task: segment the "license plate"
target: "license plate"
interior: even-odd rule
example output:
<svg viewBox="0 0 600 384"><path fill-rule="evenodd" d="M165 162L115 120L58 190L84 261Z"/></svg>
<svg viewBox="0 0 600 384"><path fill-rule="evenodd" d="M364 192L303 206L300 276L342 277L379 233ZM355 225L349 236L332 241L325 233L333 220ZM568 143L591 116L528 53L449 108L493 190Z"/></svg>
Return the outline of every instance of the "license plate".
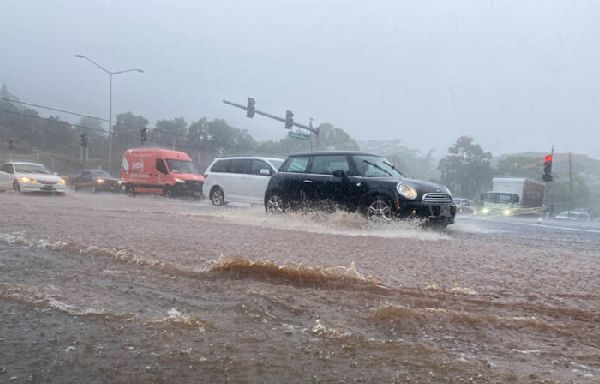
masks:
<svg viewBox="0 0 600 384"><path fill-rule="evenodd" d="M43 185L42 190L54 190L54 187L52 186L44 186Z"/></svg>
<svg viewBox="0 0 600 384"><path fill-rule="evenodd" d="M450 206L440 206L440 216L444 216L446 217L451 216L451 213Z"/></svg>

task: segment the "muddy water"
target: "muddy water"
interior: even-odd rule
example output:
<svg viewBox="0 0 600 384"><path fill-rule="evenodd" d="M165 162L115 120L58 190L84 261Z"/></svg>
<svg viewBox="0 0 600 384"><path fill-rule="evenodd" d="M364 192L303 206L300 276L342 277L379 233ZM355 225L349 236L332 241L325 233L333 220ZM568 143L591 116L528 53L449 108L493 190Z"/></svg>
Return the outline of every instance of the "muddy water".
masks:
<svg viewBox="0 0 600 384"><path fill-rule="evenodd" d="M5 194L0 197L0 366L6 369L0 380L72 382L434 382L446 383L565 382L598 382L600 375L600 310L598 251L600 244L589 237L564 239L544 233L522 236L472 223L459 224L444 233L425 231L410 223L374 225L347 213L267 217L260 208L242 207L212 208L203 203L106 195L72 195L62 198Z"/></svg>

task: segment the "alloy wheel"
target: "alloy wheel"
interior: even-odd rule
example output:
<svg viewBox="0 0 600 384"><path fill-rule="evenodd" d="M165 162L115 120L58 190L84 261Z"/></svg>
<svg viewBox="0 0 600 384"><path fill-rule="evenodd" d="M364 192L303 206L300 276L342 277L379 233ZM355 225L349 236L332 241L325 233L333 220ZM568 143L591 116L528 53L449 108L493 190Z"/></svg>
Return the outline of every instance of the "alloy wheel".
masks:
<svg viewBox="0 0 600 384"><path fill-rule="evenodd" d="M385 201L381 199L376 199L368 206L367 211L367 217L369 220L380 221L387 221L392 219L392 210L389 204Z"/></svg>

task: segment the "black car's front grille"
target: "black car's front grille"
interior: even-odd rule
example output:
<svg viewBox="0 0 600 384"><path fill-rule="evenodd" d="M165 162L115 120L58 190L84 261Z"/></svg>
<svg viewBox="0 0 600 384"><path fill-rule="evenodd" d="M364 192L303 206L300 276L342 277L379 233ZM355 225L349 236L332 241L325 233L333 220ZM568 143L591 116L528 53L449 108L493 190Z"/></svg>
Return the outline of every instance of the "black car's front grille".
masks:
<svg viewBox="0 0 600 384"><path fill-rule="evenodd" d="M452 198L450 195L443 193L429 193L423 195L422 198L423 203L428 204L448 204L452 203Z"/></svg>

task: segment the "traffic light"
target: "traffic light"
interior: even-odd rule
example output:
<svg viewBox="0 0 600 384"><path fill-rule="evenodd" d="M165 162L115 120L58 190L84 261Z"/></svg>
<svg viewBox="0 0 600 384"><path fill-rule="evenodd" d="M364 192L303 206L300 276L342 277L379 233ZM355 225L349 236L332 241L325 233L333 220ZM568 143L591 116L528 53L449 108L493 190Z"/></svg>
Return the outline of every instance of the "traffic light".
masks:
<svg viewBox="0 0 600 384"><path fill-rule="evenodd" d="M85 148L86 146L87 148L87 137L85 133L81 133L83 134L80 134L80 146Z"/></svg>
<svg viewBox="0 0 600 384"><path fill-rule="evenodd" d="M253 118L255 113L255 99L253 98L248 98L247 109L247 117L249 118Z"/></svg>
<svg viewBox="0 0 600 384"><path fill-rule="evenodd" d="M551 182L553 181L552 170L552 166L553 158L552 154L547 154L544 159L544 164L542 180L545 182Z"/></svg>
<svg viewBox="0 0 600 384"><path fill-rule="evenodd" d="M287 129L291 129L293 126L293 114L291 110L287 110L286 112L285 123L285 128Z"/></svg>
<svg viewBox="0 0 600 384"><path fill-rule="evenodd" d="M147 140L147 128L143 127L144 128L140 128L140 143L143 145Z"/></svg>

